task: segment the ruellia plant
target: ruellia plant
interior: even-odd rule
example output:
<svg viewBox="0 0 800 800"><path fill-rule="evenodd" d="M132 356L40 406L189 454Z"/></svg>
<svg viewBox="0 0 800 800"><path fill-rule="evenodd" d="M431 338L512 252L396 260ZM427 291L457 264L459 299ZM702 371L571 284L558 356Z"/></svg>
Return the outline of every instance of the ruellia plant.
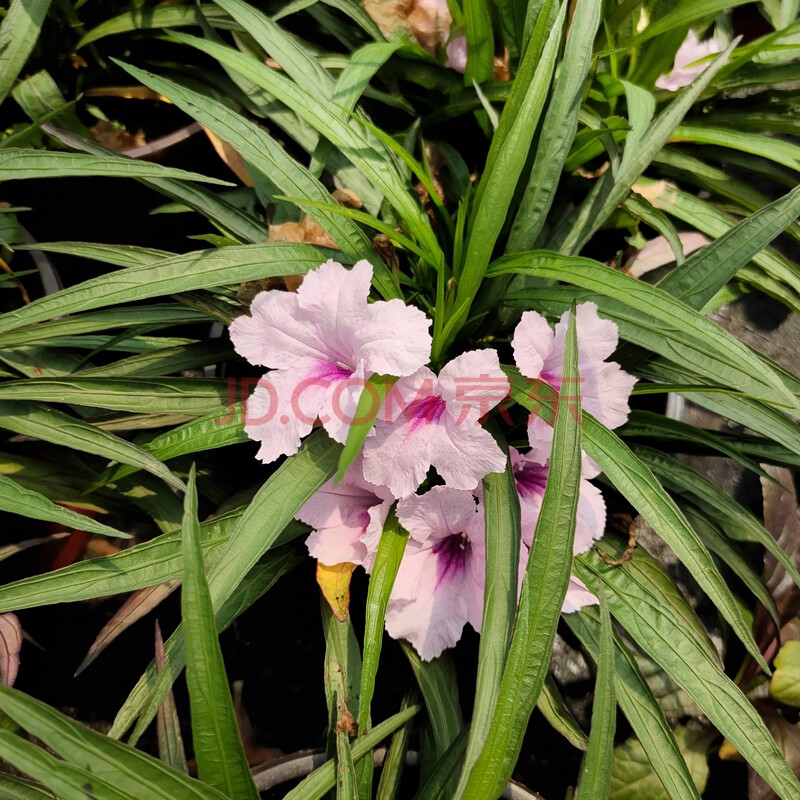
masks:
<svg viewBox="0 0 800 800"><path fill-rule="evenodd" d="M0 97L8 122L0 142L3 313L0 317L0 510L12 514L21 550L23 516L118 541L138 530L135 544L0 586L0 619L26 609L134 592L86 660L180 584L182 619L121 707L106 736L7 685L0 688L0 756L25 778L0 774L0 794L16 798L254 798L260 795L241 742L218 635L254 604L268 612L272 585L310 557L317 574L302 590L322 594L323 639L328 759L287 793L286 798L493 798L504 797L521 755L537 764L525 735L534 709L586 756L571 782L579 799L644 797L688 800L704 793L709 758L738 756L751 768L751 797L797 798L795 647L779 648L800 584L793 471L800 462L800 377L721 328L709 315L744 296L766 296L792 314L800 313L800 271L788 254L800 236L798 98L800 32L795 1L639 0L343 0L119 6L109 19L81 3L12 0L0 27ZM88 177L101 198L106 177L126 178L152 189L150 211L190 218L198 233L187 253L153 249L142 242L33 241L37 209L13 202L21 180ZM112 143L87 127L109 98L173 106L187 135L204 130L223 161L183 169L143 158L156 150ZM572 718L548 668L558 629L596 666L589 733ZM721 455L763 481L766 525L676 453ZM388 719L372 719L385 633L399 641L417 685ZM480 634L473 705L460 703L451 653L468 625ZM714 614L697 615L661 562L635 539L643 527L669 552ZM735 424L729 433L709 431L663 413L665 397L681 397ZM196 776L190 778L171 689L185 668ZM349 588L356 568L369 574L367 597L353 624ZM160 759L134 748L155 719ZM91 264L95 277L72 281L60 262ZM419 752L420 774L403 778L408 748ZM681 692L684 703L667 705L655 682ZM631 738L614 745L619 711ZM47 285L54 266L66 287Z"/></svg>

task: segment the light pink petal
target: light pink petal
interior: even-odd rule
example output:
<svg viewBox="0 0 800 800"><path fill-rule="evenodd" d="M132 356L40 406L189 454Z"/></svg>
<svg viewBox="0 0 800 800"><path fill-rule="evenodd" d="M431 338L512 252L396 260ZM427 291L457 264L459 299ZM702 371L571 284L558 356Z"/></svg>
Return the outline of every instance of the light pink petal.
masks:
<svg viewBox="0 0 800 800"><path fill-rule="evenodd" d="M394 589L387 608L385 623L387 632L394 638L407 640L413 645L423 660L430 660L438 656L446 649L455 645L460 638L469 613L463 581L452 580L440 581L438 575L438 562L426 546L410 540L398 573Z"/></svg>
<svg viewBox="0 0 800 800"><path fill-rule="evenodd" d="M472 491L489 472L502 472L506 466L506 457L492 436L476 422L467 421L461 424L451 417L448 411L442 418L432 439L430 454L431 462L449 487Z"/></svg>
<svg viewBox="0 0 800 800"><path fill-rule="evenodd" d="M586 302L576 306L576 328L579 356L579 369L586 363L599 362L609 357L617 347L618 339L618 330L615 323L599 317L596 303ZM569 312L565 312L555 327L555 337L553 349L545 364L545 370L552 368L556 371L559 385L563 379L563 364L565 345L569 321Z"/></svg>
<svg viewBox="0 0 800 800"><path fill-rule="evenodd" d="M17 676L20 661L19 656L23 638L21 626L16 615L12 613L0 614L0 683L6 686L12 686Z"/></svg>
<svg viewBox="0 0 800 800"><path fill-rule="evenodd" d="M252 301L250 309L251 316L240 316L233 321L229 330L231 339L237 352L252 364L281 369L292 367L298 358L311 358L329 360L329 349L317 325L304 318L298 311L297 296L293 293L274 290L259 293Z"/></svg>
<svg viewBox="0 0 800 800"><path fill-rule="evenodd" d="M431 439L434 434L438 420L445 410L445 404L438 395L436 376L428 369L423 367L411 376L399 380L387 395L372 435L364 443L364 477L369 482L388 487L395 497L401 498L411 494L424 479L431 464L430 457Z"/></svg>
<svg viewBox="0 0 800 800"><path fill-rule="evenodd" d="M437 487L442 490L435 495L448 500L409 524L427 527L430 516L436 528L423 543L411 537L390 598L386 619L387 631L396 638L405 638L413 644L423 659L428 660L437 656L446 648L456 644L467 621L480 629L485 578L485 553L483 515L470 494ZM424 507L432 490L417 500L408 500L405 505ZM441 529L440 510L446 519L446 527ZM459 494L464 495L460 501L456 499Z"/></svg>
<svg viewBox="0 0 800 800"><path fill-rule="evenodd" d="M333 332L340 331L342 338L349 337L349 331L354 319L366 310L373 270L372 265L364 260L360 261L349 270L337 262L330 260L305 276L303 282L298 289L297 294L299 308L327 330Z"/></svg>
<svg viewBox="0 0 800 800"><path fill-rule="evenodd" d="M439 386L449 411L460 424L467 421L475 421L482 417L506 398L509 390L509 383L505 373L501 370L497 352L491 348L465 352L446 364L439 374Z"/></svg>
<svg viewBox="0 0 800 800"><path fill-rule="evenodd" d="M467 44L465 36L459 36L450 41L446 47L446 52L448 57L444 65L445 67L450 68L462 74L465 72L467 59Z"/></svg>
<svg viewBox="0 0 800 800"><path fill-rule="evenodd" d="M352 333L357 362L366 374L383 374L397 376L409 376L430 360L432 340L428 331L431 322L421 310L407 305L397 298L389 301L379 301L368 306L361 315L357 327Z"/></svg>
<svg viewBox="0 0 800 800"><path fill-rule="evenodd" d="M347 376L343 373L341 377L331 377L329 386L326 390L323 403L320 412L320 420L328 434L336 441L342 444L346 443L350 428L357 415L357 409L359 400L366 383L365 379L357 374Z"/></svg>
<svg viewBox="0 0 800 800"><path fill-rule="evenodd" d="M604 531L606 518L606 507L602 494L598 488L582 478L580 485L573 553L576 554L584 552L590 548L593 542L601 537Z"/></svg>
<svg viewBox="0 0 800 800"><path fill-rule="evenodd" d="M385 500L369 509L369 523L359 542L359 546L362 551L362 563L368 573L372 570L385 523L394 500L392 497L391 500Z"/></svg>
<svg viewBox="0 0 800 800"><path fill-rule="evenodd" d="M694 30L690 30L676 53L673 68L670 73L660 76L655 83L656 88L663 89L669 91L675 91L689 84L707 69L711 62L707 61L697 65L697 61L722 50L722 44L715 36L701 42Z"/></svg>
<svg viewBox="0 0 800 800"><path fill-rule="evenodd" d="M600 604L597 597L590 592L582 582L573 576L571 576L564 602L562 606L562 613L571 613L577 611L584 606Z"/></svg>
<svg viewBox="0 0 800 800"><path fill-rule="evenodd" d="M614 429L625 423L630 412L629 400L636 378L622 370L620 366L614 362L600 362L591 365L587 364L582 372L581 399L583 409L592 415L608 428Z"/></svg>
<svg viewBox="0 0 800 800"><path fill-rule="evenodd" d="M552 350L554 339L554 333L543 316L534 311L525 311L515 330L512 341L515 363L525 377L535 379L540 376L546 359Z"/></svg>
<svg viewBox="0 0 800 800"><path fill-rule="evenodd" d="M264 463L269 463L282 455L291 455L299 449L301 438L310 432L322 406L325 390L312 381L314 373L320 363L306 359L297 363L295 369L273 370L263 377L248 401L244 430L250 438L262 443L256 457Z"/></svg>
<svg viewBox="0 0 800 800"><path fill-rule="evenodd" d="M422 495L412 495L400 500L397 506L397 516L401 524L413 538L420 542L426 542L433 534L437 539L448 535L453 531L465 530L478 519L478 507L471 493L438 485Z"/></svg>
<svg viewBox="0 0 800 800"><path fill-rule="evenodd" d="M662 236L658 236L646 243L644 247L626 263L625 268L630 275L638 278L651 271L675 261L675 255L668 241ZM709 244L711 240L700 232L683 232L678 235L682 248L684 256L688 256L697 250Z"/></svg>

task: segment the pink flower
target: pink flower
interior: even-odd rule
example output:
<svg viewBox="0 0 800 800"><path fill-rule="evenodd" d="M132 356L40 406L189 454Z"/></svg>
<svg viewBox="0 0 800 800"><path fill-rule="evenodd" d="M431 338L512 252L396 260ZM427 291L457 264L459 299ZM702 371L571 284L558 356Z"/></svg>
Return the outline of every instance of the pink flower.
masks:
<svg viewBox="0 0 800 800"><path fill-rule="evenodd" d="M675 256L669 243L663 236L658 236L646 243L642 249L626 263L625 270L631 275L638 278L647 273L657 268L675 262ZM698 232L683 232L678 234L683 250L684 255L688 257L693 252L709 244L711 240L703 234Z"/></svg>
<svg viewBox="0 0 800 800"><path fill-rule="evenodd" d="M386 615L386 629L392 637L409 640L424 661L435 658L446 648L454 646L460 638L464 626L468 621L479 633L482 619L485 576L485 543L483 511L470 492L439 486L420 496L413 495L398 502L397 513L400 523L411 534L390 598Z"/></svg>
<svg viewBox="0 0 800 800"><path fill-rule="evenodd" d="M467 59L467 44L465 36L460 36L451 40L446 47L447 59L444 66L463 74L465 72Z"/></svg>
<svg viewBox="0 0 800 800"><path fill-rule="evenodd" d="M588 302L578 305L576 311L580 381L579 387L565 386L562 392L564 351L568 322L568 311L563 315L553 332L543 316L533 311L525 312L515 331L512 342L516 364L524 376L530 379L539 379L568 397L575 399L579 396L584 409L609 428L616 428L625 422L629 413L628 399L636 379L622 370L617 363L605 361L617 347L618 335L616 324L598 317L596 304ZM532 413L528 429L531 443L535 448L537 441L549 442L552 438L552 429L541 416Z"/></svg>
<svg viewBox="0 0 800 800"><path fill-rule="evenodd" d="M368 304L372 267L367 261L359 261L350 271L331 259L307 275L296 293L273 290L259 293L252 302L250 315L236 318L229 331L237 352L252 363L273 369L260 382L249 401L245 430L250 437L262 443L257 456L264 464L297 451L302 437L309 433L317 417L334 440L344 444L365 381L375 373L402 376L410 375L429 360L431 346L430 323L423 312L396 299Z"/></svg>
<svg viewBox="0 0 800 800"><path fill-rule="evenodd" d="M412 376L399 380L388 394L372 435L364 444L364 478L373 483L387 486L396 497L404 497L412 493L424 480L430 467L434 465L448 487L472 490L487 473L503 471L507 459L494 439L479 423L479 419L504 399L508 390L508 382L494 350L477 350L464 353L448 363L437 376L429 369L423 367Z"/></svg>
<svg viewBox="0 0 800 800"><path fill-rule="evenodd" d="M528 454L522 455L515 448L510 448L510 456L520 503L522 540L524 545L521 550L520 561L526 563L542 504L549 466L551 443L539 441ZM594 541L602 536L605 526L606 510L601 491L587 480L599 472L589 458L584 458L577 511L573 553L577 554L588 550ZM585 605L596 604L598 599L575 577L571 576L562 609L563 613L570 613Z"/></svg>
<svg viewBox="0 0 800 800"><path fill-rule="evenodd" d="M332 480L323 485L304 505L295 516L314 529L305 542L312 557L329 566L346 562L362 566L369 572L372 567L383 528L394 498L386 489L368 483L360 477L361 463L353 464L339 485L335 487Z"/></svg>
<svg viewBox="0 0 800 800"><path fill-rule="evenodd" d="M710 65L710 61L706 60L701 63L696 62L722 50L722 44L715 36L701 42L693 30L689 30L688 34L676 53L672 70L668 74L662 75L655 81L655 87L669 91L675 91L690 84Z"/></svg>

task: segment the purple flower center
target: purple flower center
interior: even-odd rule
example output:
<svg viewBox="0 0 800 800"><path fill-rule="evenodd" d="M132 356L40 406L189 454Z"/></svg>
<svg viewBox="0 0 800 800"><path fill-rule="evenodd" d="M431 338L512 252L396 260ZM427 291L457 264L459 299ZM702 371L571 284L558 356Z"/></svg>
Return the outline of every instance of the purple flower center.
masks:
<svg viewBox="0 0 800 800"><path fill-rule="evenodd" d="M349 379L353 375L353 370L348 368L342 367L341 365L327 362L320 362L316 368L312 371L311 376L315 378L329 381L332 383Z"/></svg>
<svg viewBox="0 0 800 800"><path fill-rule="evenodd" d="M422 424L437 424L446 409L446 403L439 395L430 395L411 403L405 411L405 413L413 431Z"/></svg>
<svg viewBox="0 0 800 800"><path fill-rule="evenodd" d="M532 496L542 496L544 493L548 472L548 465L542 466L528 462L519 467L515 468L514 474L517 490L521 498L525 499Z"/></svg>
<svg viewBox="0 0 800 800"><path fill-rule="evenodd" d="M452 580L466 571L466 565L470 556L471 546L468 537L462 533L456 533L443 538L435 544L432 550L437 559L437 586L446 580Z"/></svg>

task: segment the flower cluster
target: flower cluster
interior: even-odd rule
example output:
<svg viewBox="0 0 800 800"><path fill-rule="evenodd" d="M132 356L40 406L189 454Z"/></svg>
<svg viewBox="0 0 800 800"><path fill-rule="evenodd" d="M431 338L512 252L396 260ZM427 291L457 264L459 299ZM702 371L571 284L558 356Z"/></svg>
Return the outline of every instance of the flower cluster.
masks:
<svg viewBox="0 0 800 800"><path fill-rule="evenodd" d="M399 378L386 395L361 453L338 486L330 480L300 510L296 516L314 529L307 541L310 554L324 564L354 563L371 571L384 523L392 506L410 538L387 608L386 627L391 636L410 640L424 660L433 658L457 642L466 623L480 631L485 577L485 533L481 481L488 474L506 469L508 459L480 421L507 398L509 385L494 349L463 352L435 374L427 365L431 352L430 322L421 311L398 300L367 302L373 267L363 260L349 270L330 260L306 276L296 294L273 290L255 296L250 315L236 319L230 329L235 349L250 362L270 368L249 400L247 434L262 444L257 455L265 463L297 451L301 439L318 420L334 440L344 444L367 380L376 373ZM617 343L617 326L599 317L595 304L584 303L576 311L582 406L610 428L624 423L634 379L608 360ZM553 330L542 316L530 310L521 317L512 341L516 364L526 378L540 381L565 395L562 373L568 319L566 313ZM531 450L524 455L511 448L511 463L522 510L520 579L524 572L546 484L553 430L540 416L532 415L528 427ZM575 538L575 553L585 550L604 532L605 508L601 494L588 480L600 470L584 457ZM597 601L585 586L572 577L564 605L565 613ZM416 494L433 466L443 484ZM258 419L258 409L267 404L280 410Z"/></svg>

